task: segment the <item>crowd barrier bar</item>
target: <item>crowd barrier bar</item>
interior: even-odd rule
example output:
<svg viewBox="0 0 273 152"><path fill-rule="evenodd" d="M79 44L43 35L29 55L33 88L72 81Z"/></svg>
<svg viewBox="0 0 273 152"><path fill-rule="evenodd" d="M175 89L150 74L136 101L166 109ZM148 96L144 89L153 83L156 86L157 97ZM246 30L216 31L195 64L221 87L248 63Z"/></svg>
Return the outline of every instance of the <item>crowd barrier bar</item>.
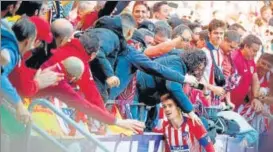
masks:
<svg viewBox="0 0 273 152"><path fill-rule="evenodd" d="M31 104L30 104L28 108L30 112L32 112L34 107L34 106L38 105L42 105L50 109L59 116L66 122L70 124L74 127L83 135L89 140L94 143L102 150L105 152L109 152L109 151L99 140L95 138L89 133L85 131L74 121L67 116L62 112L61 112L56 108L48 101L44 99L37 99L33 100Z"/></svg>
<svg viewBox="0 0 273 152"><path fill-rule="evenodd" d="M140 108L139 110L140 110L139 114L140 112L140 120L144 120L145 116L144 115L145 111L145 107L147 107L147 105L143 103L131 103L128 105L132 106L136 106ZM115 104L117 100L107 100L107 101L105 104L106 109L107 107Z"/></svg>
<svg viewBox="0 0 273 152"><path fill-rule="evenodd" d="M51 142L57 146L61 149L66 152L69 152L69 150L57 140L51 136L46 132L38 127L37 125L31 123L31 122L27 125L26 130L27 130L26 135L26 146L25 148L27 152L29 151L29 142L31 129L32 129L42 136L43 137ZM9 102L5 100L2 100L1 105L2 105L6 108L12 113L14 114L16 113L15 109L11 106Z"/></svg>

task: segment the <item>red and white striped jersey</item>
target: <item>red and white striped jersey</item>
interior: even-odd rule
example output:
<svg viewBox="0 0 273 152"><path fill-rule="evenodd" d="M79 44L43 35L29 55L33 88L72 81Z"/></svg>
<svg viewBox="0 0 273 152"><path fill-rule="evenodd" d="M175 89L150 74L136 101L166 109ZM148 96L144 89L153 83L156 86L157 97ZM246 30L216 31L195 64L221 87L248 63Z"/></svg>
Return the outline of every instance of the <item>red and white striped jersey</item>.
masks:
<svg viewBox="0 0 273 152"><path fill-rule="evenodd" d="M263 117L263 122L260 127L264 128L260 130L268 130L269 128L269 120L266 116L270 115L272 112L271 107L265 104L264 105L264 110L262 112L258 113L257 114L251 105L251 103L247 103L245 104L240 105L238 109L238 113L242 116L253 126L255 124L256 127L256 123L255 119L262 119L259 117ZM270 74L272 74L269 71L266 75L260 78L260 87L263 88L269 89Z"/></svg>
<svg viewBox="0 0 273 152"><path fill-rule="evenodd" d="M161 131L164 135L166 144L165 146L166 152L201 152L201 145L200 145L198 140L205 136L206 136L207 133L205 129L202 125L195 124L195 126L193 126L192 120L187 117L184 117L183 120L184 120L180 127L181 128L176 129L173 127L169 121L164 121L162 127Z"/></svg>

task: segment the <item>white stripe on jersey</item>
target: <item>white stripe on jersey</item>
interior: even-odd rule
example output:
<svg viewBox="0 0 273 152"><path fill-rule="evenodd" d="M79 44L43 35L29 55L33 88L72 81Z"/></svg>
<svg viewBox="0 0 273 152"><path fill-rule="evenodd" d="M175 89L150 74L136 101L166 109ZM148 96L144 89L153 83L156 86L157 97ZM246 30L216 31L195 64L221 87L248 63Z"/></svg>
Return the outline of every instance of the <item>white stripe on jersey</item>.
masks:
<svg viewBox="0 0 273 152"><path fill-rule="evenodd" d="M169 125L167 125L166 127L165 125L165 129L164 127L165 131L166 139L164 140L166 140L168 144L170 144L169 140L169 133L168 129ZM168 145L170 146L172 145Z"/></svg>
<svg viewBox="0 0 273 152"><path fill-rule="evenodd" d="M164 126L165 139L167 142L169 147L170 146L185 146L187 145L189 147L189 151L192 152L200 152L200 148L202 146L200 145L198 140L189 132L190 126L187 124L184 125L186 126L182 126L176 130L170 124L166 124L168 125ZM178 138L176 140L176 133ZM184 137L183 138L183 133L185 134ZM187 132L188 134L186 135L185 133Z"/></svg>
<svg viewBox="0 0 273 152"><path fill-rule="evenodd" d="M175 142L175 131L173 127L171 127L171 146L175 146L176 145Z"/></svg>
<svg viewBox="0 0 273 152"><path fill-rule="evenodd" d="M178 131L178 141L179 145L183 145L182 134L182 130L180 128Z"/></svg>

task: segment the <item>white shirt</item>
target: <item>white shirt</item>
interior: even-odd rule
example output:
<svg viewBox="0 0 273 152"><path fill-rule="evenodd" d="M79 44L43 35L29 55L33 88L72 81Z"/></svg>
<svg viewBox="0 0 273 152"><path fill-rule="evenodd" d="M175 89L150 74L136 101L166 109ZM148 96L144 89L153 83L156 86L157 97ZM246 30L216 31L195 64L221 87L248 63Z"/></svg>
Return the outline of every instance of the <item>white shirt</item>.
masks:
<svg viewBox="0 0 273 152"><path fill-rule="evenodd" d="M201 49L205 52L207 59L207 64L205 68L205 70L203 76L203 80L208 83L209 83L211 71L212 63L213 65L213 60L211 56L210 50L208 48L205 47ZM220 47L218 51L216 50L211 51L213 52L213 53L216 64L218 65L221 70L222 68L223 57ZM219 56L219 63L218 60L218 54Z"/></svg>

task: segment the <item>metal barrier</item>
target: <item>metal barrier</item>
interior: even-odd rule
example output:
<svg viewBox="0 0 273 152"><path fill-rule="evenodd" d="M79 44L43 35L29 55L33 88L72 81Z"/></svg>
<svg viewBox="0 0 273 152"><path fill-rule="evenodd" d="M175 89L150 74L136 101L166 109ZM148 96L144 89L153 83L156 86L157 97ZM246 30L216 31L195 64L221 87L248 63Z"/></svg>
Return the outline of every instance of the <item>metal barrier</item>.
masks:
<svg viewBox="0 0 273 152"><path fill-rule="evenodd" d="M218 113L222 111L229 110L230 110L229 108L225 109L224 109L220 106L201 107L199 106L201 105L193 105L194 108L200 110L201 115L208 119L213 120L211 119L216 118ZM259 152L259 137L258 139L254 145L249 146L245 147L243 151L240 151L241 152ZM223 141L226 143L225 148L225 152L229 151L228 149L230 145L229 143L233 141L235 141L237 142L235 138L228 136L227 138L226 136L226 141ZM260 132L260 129L261 119L258 119L258 121L256 121L256 127L255 127L250 124L256 130L259 132ZM239 149L236 150L239 152L239 150ZM221 134L218 135L222 136Z"/></svg>
<svg viewBox="0 0 273 152"><path fill-rule="evenodd" d="M140 120L143 121L144 121L145 117L144 115L145 113L145 108L148 106L143 103L133 103L128 105L132 106L136 106L140 107L140 112L138 113L142 114L140 116ZM109 101L105 103L105 107L107 108L107 107L115 104L117 100L107 100ZM126 106L125 104L124 106Z"/></svg>
<svg viewBox="0 0 273 152"><path fill-rule="evenodd" d="M26 151L29 151L29 147L28 144L30 143L28 143L30 135L31 129L32 129L50 141L61 149L66 152L69 152L69 150L58 141L54 138L49 135L44 131L39 128L39 127L34 124L30 124L32 125L27 125L27 129L26 127L27 132L26 135L27 135L26 139L27 137L26 143L27 141L26 146ZM9 104L9 102L3 99L1 105L2 105L6 108L12 113L15 114L16 112L14 108Z"/></svg>
<svg viewBox="0 0 273 152"><path fill-rule="evenodd" d="M83 130L78 124L61 112L56 108L51 103L44 99L37 99L33 101L32 102L28 108L31 113L35 105L41 105L45 106L50 109L59 116L66 122L70 124L74 127L89 140L94 143L102 150L105 152L109 152L109 151L100 141L95 138L89 133ZM31 123L30 125L32 125Z"/></svg>
<svg viewBox="0 0 273 152"><path fill-rule="evenodd" d="M260 115L256 115L256 116L257 117L253 118L258 120L255 120L255 126L253 126L255 130L256 129L257 130L259 134L259 138L255 145L255 152L259 152L260 142L260 135L262 130L261 126L263 123L264 117L268 117L266 118L271 119L272 122L273 118L273 115L270 114L270 116L261 116L261 114Z"/></svg>

